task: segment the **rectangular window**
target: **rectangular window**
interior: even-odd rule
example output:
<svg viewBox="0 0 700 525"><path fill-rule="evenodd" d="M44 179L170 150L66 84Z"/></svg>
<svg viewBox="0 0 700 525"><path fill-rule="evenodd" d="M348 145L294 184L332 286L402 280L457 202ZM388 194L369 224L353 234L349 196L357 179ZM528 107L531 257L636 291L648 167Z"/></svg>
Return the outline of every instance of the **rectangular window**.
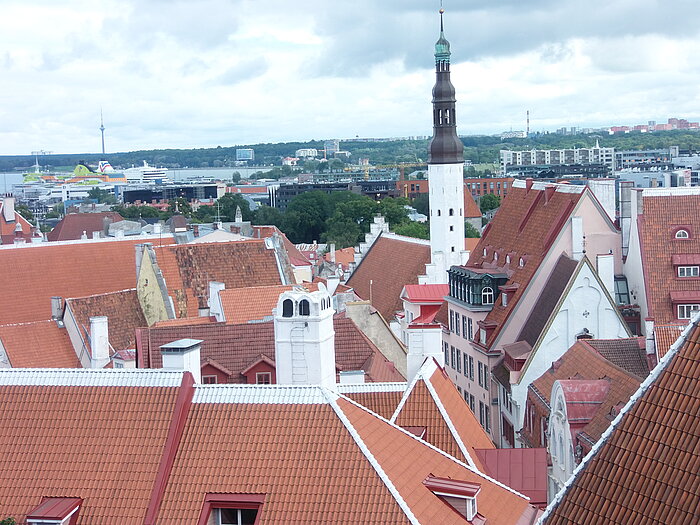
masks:
<svg viewBox="0 0 700 525"><path fill-rule="evenodd" d="M695 277L700 277L700 266L678 266L678 278Z"/></svg>
<svg viewBox="0 0 700 525"><path fill-rule="evenodd" d="M485 406L485 423L484 427L487 432L490 432L490 408L487 406Z"/></svg>
<svg viewBox="0 0 700 525"><path fill-rule="evenodd" d="M478 382L479 386L483 387L484 385L483 370L483 366L481 362L478 362Z"/></svg>
<svg viewBox="0 0 700 525"><path fill-rule="evenodd" d="M480 343L483 345L487 344L486 343L486 332L484 329L480 329Z"/></svg>
<svg viewBox="0 0 700 525"><path fill-rule="evenodd" d="M445 364L446 367L449 363L449 347L448 343L444 343Z"/></svg>
<svg viewBox="0 0 700 525"><path fill-rule="evenodd" d="M474 379L474 360L472 356L469 356L469 379L473 381Z"/></svg>
<svg viewBox="0 0 700 525"><path fill-rule="evenodd" d="M485 427L485 422L484 424L485 418L484 416L485 412L485 407L482 401L479 401L479 420L482 427Z"/></svg>
<svg viewBox="0 0 700 525"><path fill-rule="evenodd" d="M271 384L271 372L260 372L256 373L256 384L263 385Z"/></svg>
<svg viewBox="0 0 700 525"><path fill-rule="evenodd" d="M204 375L206 376L202 376L202 383L205 384L217 384L217 376L213 375Z"/></svg>
<svg viewBox="0 0 700 525"><path fill-rule="evenodd" d="M462 395L462 388L459 386L457 386L457 389L460 395Z"/></svg>
<svg viewBox="0 0 700 525"><path fill-rule="evenodd" d="M455 366L455 347L451 345L450 344L451 356L451 366L454 370Z"/></svg>
<svg viewBox="0 0 700 525"><path fill-rule="evenodd" d="M449 331L452 332L454 331L454 311L450 310L449 315Z"/></svg>
<svg viewBox="0 0 700 525"><path fill-rule="evenodd" d="M456 369L458 373L461 373L461 364L462 360L461 351L458 349L456 349L457 356L456 361Z"/></svg>
<svg viewBox="0 0 700 525"><path fill-rule="evenodd" d="M217 509L215 520L215 525L253 525L255 522L257 514L257 509Z"/></svg>
<svg viewBox="0 0 700 525"><path fill-rule="evenodd" d="M468 327L467 325L468 331L468 336L467 336L469 340L473 340L473 322L471 318L468 318Z"/></svg>
<svg viewBox="0 0 700 525"><path fill-rule="evenodd" d="M684 304L682 305L678 305L678 319L690 319L694 313L700 309L700 304Z"/></svg>
<svg viewBox="0 0 700 525"><path fill-rule="evenodd" d="M467 339L468 337L468 324L467 322L469 318L466 316L462 316L462 334L463 338Z"/></svg>
<svg viewBox="0 0 700 525"><path fill-rule="evenodd" d="M466 377L469 377L469 357L466 352L463 355L463 362L464 366L463 370Z"/></svg>
<svg viewBox="0 0 700 525"><path fill-rule="evenodd" d="M454 325L455 329L455 333L458 337L460 334L460 322L461 324L460 314L456 312L455 313L455 323Z"/></svg>

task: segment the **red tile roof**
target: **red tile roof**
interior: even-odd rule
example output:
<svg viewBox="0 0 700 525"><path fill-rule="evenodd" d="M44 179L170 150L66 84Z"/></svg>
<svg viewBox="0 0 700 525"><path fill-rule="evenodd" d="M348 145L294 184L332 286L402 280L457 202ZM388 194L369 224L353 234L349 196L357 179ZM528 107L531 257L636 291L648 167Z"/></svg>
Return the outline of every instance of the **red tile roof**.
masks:
<svg viewBox="0 0 700 525"><path fill-rule="evenodd" d="M697 316L685 336L662 360L639 390L622 410L610 429L597 444L571 479L551 504L544 517L547 524L634 523L695 523L698 519L698 493L700 489L700 428L698 424L700 401L694 386L700 379L700 328Z"/></svg>
<svg viewBox="0 0 700 525"><path fill-rule="evenodd" d="M58 327L53 320L23 323L0 326L0 341L13 368L80 368L81 366L66 330Z"/></svg>
<svg viewBox="0 0 700 525"><path fill-rule="evenodd" d="M216 281L224 283L227 289L255 286L267 286L283 284L274 250L267 248L264 240L256 240L174 245L155 248L157 262L163 274L170 295L173 299L177 317L195 317L198 307L206 305L209 291L209 282Z"/></svg>
<svg viewBox="0 0 700 525"><path fill-rule="evenodd" d="M648 311L648 316L654 319L656 323L666 324L677 320L677 312L671 298L674 293L685 292L693 292L697 298L700 294L700 279L692 278L678 278L677 271L674 261L700 257L700 222L698 222L698 211L700 207L700 194L689 195L643 196L643 215L638 216L637 223L639 229ZM675 239L675 232L682 227L689 231L691 236L687 239Z"/></svg>
<svg viewBox="0 0 700 525"><path fill-rule="evenodd" d="M484 468L484 472L509 487L529 497L533 505L546 506L547 500L547 471L548 467L547 452L545 448L512 448L494 449L477 449L476 453Z"/></svg>
<svg viewBox="0 0 700 525"><path fill-rule="evenodd" d="M486 346L490 347L498 335L539 267L552 244L583 195L589 190L585 187L580 189L570 186L557 185L556 190L548 198L545 194L544 186L535 185L530 190L514 185L509 191L508 195L485 231L476 248L471 254L466 267L472 269L497 269L509 274L508 285L519 284L519 286L508 299L507 306L496 304L486 317L486 321L497 324L486 342ZM494 265L494 252L500 253L499 261ZM519 267L520 258L524 258L525 266ZM506 255L510 256L510 264L506 264Z"/></svg>
<svg viewBox="0 0 700 525"><path fill-rule="evenodd" d="M671 324L662 325L654 324L654 334L657 357L660 360L669 350L673 344L677 341L681 334L687 323L669 323Z"/></svg>
<svg viewBox="0 0 700 525"><path fill-rule="evenodd" d="M7 244L12 245L16 236L15 231L18 223L20 225L22 232L22 236L26 241L32 237L32 225L18 213L15 211L14 216L14 220L8 222L5 218L3 211L4 203L4 199L0 199L0 244Z"/></svg>
<svg viewBox="0 0 700 525"><path fill-rule="evenodd" d="M0 286L4 306L0 306L0 323L5 324L49 319L51 315L51 296L78 297L133 288L136 283L135 260L135 245L144 240L109 240L63 244L46 244L0 250L0 255L5 271L0 272Z"/></svg>
<svg viewBox="0 0 700 525"><path fill-rule="evenodd" d="M426 244L404 240L394 236L381 235L372 246L348 280L347 285L353 288L358 296L366 300L370 300L387 322L391 321L394 317L395 312L403 309L400 295L405 284L418 284L418 276L425 274L425 265L430 262L430 246ZM396 256L401 253L401 257Z"/></svg>
<svg viewBox="0 0 700 525"><path fill-rule="evenodd" d="M346 271L349 267L350 263L354 263L354 247L349 247L347 248L339 249L335 251L335 260L336 264L341 266ZM329 253L324 254L324 259L329 262L331 261L331 254Z"/></svg>
<svg viewBox="0 0 700 525"><path fill-rule="evenodd" d="M270 318L273 310L277 305L280 294L293 288L293 285L280 285L276 286L258 286L221 290L220 296L224 313L224 318L228 324L238 324ZM307 283L303 286L311 292L318 290L318 285L314 283Z"/></svg>
<svg viewBox="0 0 700 525"><path fill-rule="evenodd" d="M465 186L464 197L464 218L482 218L482 213L479 207L476 203L470 191Z"/></svg>
<svg viewBox="0 0 700 525"><path fill-rule="evenodd" d="M469 463L483 471L480 460L474 450L494 448L493 444L452 382L433 359L425 363L404 395L401 403L390 420L400 426L420 426L426 428L426 434L423 439L463 462Z"/></svg>
<svg viewBox="0 0 700 525"><path fill-rule="evenodd" d="M103 232L106 219L112 223L123 221L124 219L118 212L101 212L99 213L70 213L65 215L47 235L48 241L59 241L76 240L80 239L85 232L88 238L92 238L92 232Z"/></svg>
<svg viewBox="0 0 700 525"><path fill-rule="evenodd" d="M0 442L2 471L9 474L0 477L0 515L16 517L19 525L26 524L24 516L39 505L44 496L84 498L77 524L138 524L143 523L174 409L182 374L169 372L164 375L141 371L95 371L81 370L59 372L28 370L2 371L0 382ZM90 386L106 384L104 374L109 374L113 386ZM131 379L121 383L118 377ZM158 380L145 380L158 375Z"/></svg>
<svg viewBox="0 0 700 525"><path fill-rule="evenodd" d="M274 326L272 321L267 322L230 325L222 323L142 329L137 330L137 347L140 366L147 368L160 368L162 364L160 346L179 339L188 338L203 340L201 351L201 359L211 358L235 374L228 380L232 383L243 383L246 379L240 374L255 358L262 355L273 361L275 356L274 335ZM334 322L336 349L336 367L340 370L365 370L371 381L400 381L404 379L393 366L351 320L337 315Z"/></svg>
<svg viewBox="0 0 700 525"><path fill-rule="evenodd" d="M410 302L419 303L436 303L440 305L444 302L444 297L449 294L449 285L445 284L430 284L416 285L406 285L404 288L404 292L402 298Z"/></svg>
<svg viewBox="0 0 700 525"><path fill-rule="evenodd" d="M90 324L90 317L99 316L107 316L108 322L109 342L115 351L135 348L135 328L146 327L147 323L144 316L137 296L136 289L127 290L77 298L70 298L65 301L72 312L78 326L89 332Z"/></svg>

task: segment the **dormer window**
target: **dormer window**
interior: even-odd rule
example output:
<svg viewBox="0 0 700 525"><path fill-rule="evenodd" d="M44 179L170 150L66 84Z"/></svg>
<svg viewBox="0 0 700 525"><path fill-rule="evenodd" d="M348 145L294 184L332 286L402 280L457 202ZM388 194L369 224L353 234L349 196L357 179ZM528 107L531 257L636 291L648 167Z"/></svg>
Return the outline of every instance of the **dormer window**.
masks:
<svg viewBox="0 0 700 525"><path fill-rule="evenodd" d="M688 231L684 229L680 229L676 231L675 236L676 239L687 239L690 237Z"/></svg>
<svg viewBox="0 0 700 525"><path fill-rule="evenodd" d="M485 305L489 305L494 303L494 293L492 288L490 287L485 287L482 291L482 304Z"/></svg>
<svg viewBox="0 0 700 525"><path fill-rule="evenodd" d="M453 479L436 477L431 474L423 481L424 486L468 521L471 522L476 519L478 514L477 505L477 497L481 490L481 484Z"/></svg>
<svg viewBox="0 0 700 525"><path fill-rule="evenodd" d="M700 275L700 266L678 266L678 278L699 277Z"/></svg>
<svg viewBox="0 0 700 525"><path fill-rule="evenodd" d="M506 264L510 264L511 263L511 259L510 255L506 255Z"/></svg>
<svg viewBox="0 0 700 525"><path fill-rule="evenodd" d="M265 494L206 494L205 499L204 506L198 523L206 523L209 525L255 525L260 509L264 502Z"/></svg>
<svg viewBox="0 0 700 525"><path fill-rule="evenodd" d="M519 260L519 266L520 268L524 267L525 262L524 258L521 257Z"/></svg>
<svg viewBox="0 0 700 525"><path fill-rule="evenodd" d="M83 501L81 498L71 497L44 497L40 505L27 514L26 521L27 525L75 525L77 522L81 505Z"/></svg>
<svg viewBox="0 0 700 525"><path fill-rule="evenodd" d="M214 525L254 525L257 515L257 509L215 509L214 520Z"/></svg>

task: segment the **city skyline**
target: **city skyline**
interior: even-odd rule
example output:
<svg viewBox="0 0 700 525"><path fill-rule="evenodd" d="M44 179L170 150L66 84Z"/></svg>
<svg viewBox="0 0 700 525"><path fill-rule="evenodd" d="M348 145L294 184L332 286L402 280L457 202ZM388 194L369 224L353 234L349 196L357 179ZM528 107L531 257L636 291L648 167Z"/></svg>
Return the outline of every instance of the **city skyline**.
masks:
<svg viewBox="0 0 700 525"><path fill-rule="evenodd" d="M93 3L75 0L57 6L47 2L5 2L0 27L0 71L5 81L0 117L0 154L26 154L43 148L57 153L100 152L100 109L104 114L106 152L161 148L190 148L337 138L431 135L432 47L439 33L438 1L356 2L349 6L307 1L290 4L277 0L259 2L212 0L198 3L118 0ZM496 6L479 1L445 3L445 32L452 45L452 78L457 91L457 118L459 134L495 134L508 129L525 129L525 111L530 110L530 131L551 130L562 126L595 127L661 121L673 116L697 120L699 96L695 90L700 68L693 58L700 49L700 30L692 24L700 8L690 1L659 2L618 0L612 3L538 0L523 7L509 0Z"/></svg>

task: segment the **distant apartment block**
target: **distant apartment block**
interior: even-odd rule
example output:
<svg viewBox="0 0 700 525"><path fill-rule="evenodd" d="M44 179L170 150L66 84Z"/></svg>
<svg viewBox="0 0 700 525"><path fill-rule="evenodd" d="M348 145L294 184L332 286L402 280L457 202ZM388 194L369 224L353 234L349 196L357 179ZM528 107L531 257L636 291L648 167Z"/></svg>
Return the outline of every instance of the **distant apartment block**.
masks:
<svg viewBox="0 0 700 525"><path fill-rule="evenodd" d="M254 161L254 150L251 148L237 148L236 151L236 161Z"/></svg>
<svg viewBox="0 0 700 525"><path fill-rule="evenodd" d="M658 167L671 165L673 157L679 157L679 149L676 145L669 148L650 150L640 150L620 151L614 152L615 160L615 170L621 170L629 168L654 166Z"/></svg>
<svg viewBox="0 0 700 525"><path fill-rule="evenodd" d="M300 158L314 158L318 157L318 150L315 148L302 148L295 151L295 157Z"/></svg>
<svg viewBox="0 0 700 525"><path fill-rule="evenodd" d="M482 196L488 194L494 194L501 198L505 197L512 186L514 179L511 177L497 177L495 178L464 178L465 189L469 189L473 197Z"/></svg>
<svg viewBox="0 0 700 525"><path fill-rule="evenodd" d="M337 139L333 139L324 141L324 148L327 157L331 157L335 155L340 149L340 141Z"/></svg>
<svg viewBox="0 0 700 525"><path fill-rule="evenodd" d="M611 173L615 168L615 149L610 147L601 147L597 144L591 148L556 149L546 150L539 150L535 149L523 151L500 150L500 162L501 174L505 176L509 170L509 166L549 166L578 164L582 165L599 164L604 165Z"/></svg>
<svg viewBox="0 0 700 525"><path fill-rule="evenodd" d="M666 131L680 129L689 129L696 130L700 129L700 124L697 122L690 122L685 119L669 118L666 124L658 124L654 121L649 121L648 124L643 124L632 126L613 126L609 128L609 134L626 133L637 131L640 132Z"/></svg>

